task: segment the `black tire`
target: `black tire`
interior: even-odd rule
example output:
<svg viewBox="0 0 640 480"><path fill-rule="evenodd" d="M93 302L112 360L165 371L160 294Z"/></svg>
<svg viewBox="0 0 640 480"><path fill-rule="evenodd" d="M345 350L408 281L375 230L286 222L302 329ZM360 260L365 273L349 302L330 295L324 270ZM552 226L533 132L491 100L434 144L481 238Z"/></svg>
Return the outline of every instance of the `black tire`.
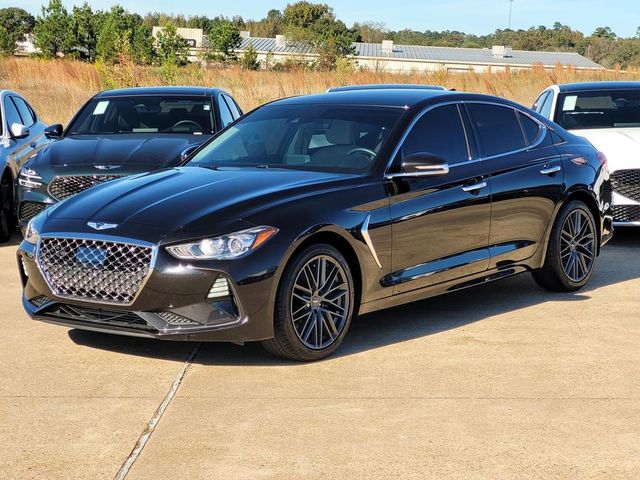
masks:
<svg viewBox="0 0 640 480"><path fill-rule="evenodd" d="M306 248L294 256L285 269L278 288L274 316L274 338L261 342L266 350L275 355L298 361L313 361L322 359L333 353L341 344L349 328L354 310L354 289L353 278L348 264L343 255L334 247L324 244L317 244ZM315 271L315 265L325 273L309 279L309 272ZM316 289L315 284L317 278L326 280L316 282L322 284Z"/></svg>
<svg viewBox="0 0 640 480"><path fill-rule="evenodd" d="M10 175L5 174L0 182L0 243L6 242L11 238L15 224L13 200L13 187Z"/></svg>
<svg viewBox="0 0 640 480"><path fill-rule="evenodd" d="M598 246L597 230L594 218L590 210L583 202L574 200L563 206L557 217L551 233L543 267L533 272L533 276L538 285L547 290L557 292L572 292L580 289L587 284L591 277L595 266ZM577 219L582 222L577 228ZM572 235L572 229L579 231Z"/></svg>

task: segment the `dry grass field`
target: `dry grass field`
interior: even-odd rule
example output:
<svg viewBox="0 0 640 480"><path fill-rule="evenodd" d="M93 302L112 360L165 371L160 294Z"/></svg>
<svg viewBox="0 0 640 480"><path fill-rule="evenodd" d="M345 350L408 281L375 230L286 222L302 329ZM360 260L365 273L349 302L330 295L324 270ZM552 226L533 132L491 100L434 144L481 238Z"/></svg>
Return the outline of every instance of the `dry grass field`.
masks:
<svg viewBox="0 0 640 480"><path fill-rule="evenodd" d="M530 106L538 92L550 84L577 81L606 80L640 80L640 69L621 71L597 71L583 72L559 67L552 71L536 68L530 71L518 71L494 73L450 73L444 72L403 74L368 71L309 72L246 71L234 68L224 69L204 69L196 65L167 72L159 67L144 67L133 65L105 66L65 60L44 60L20 58L0 59L0 87L16 90L26 96L47 123L66 123L77 109L91 96L100 90L119 87L169 84L182 85L204 85L224 88L232 94L246 111L268 101L288 96L321 92L332 86L351 84L386 83L437 84L463 91L487 93L502 96Z"/></svg>

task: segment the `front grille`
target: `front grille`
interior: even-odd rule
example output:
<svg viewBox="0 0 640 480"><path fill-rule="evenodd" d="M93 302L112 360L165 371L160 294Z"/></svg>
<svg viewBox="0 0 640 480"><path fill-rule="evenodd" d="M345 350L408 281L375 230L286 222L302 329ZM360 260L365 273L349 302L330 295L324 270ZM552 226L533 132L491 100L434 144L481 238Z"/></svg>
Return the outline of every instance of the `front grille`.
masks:
<svg viewBox="0 0 640 480"><path fill-rule="evenodd" d="M37 257L38 264L49 286L57 296L102 303L123 304L131 304L150 272L153 252L152 247L104 241L66 238L51 238L45 237L40 240Z"/></svg>
<svg viewBox="0 0 640 480"><path fill-rule="evenodd" d="M85 175L83 176L58 176L51 182L48 188L49 194L57 200L61 200L77 194L87 189L100 184L121 178L125 175Z"/></svg>
<svg viewBox="0 0 640 480"><path fill-rule="evenodd" d="M46 205L43 203L37 202L27 201L21 203L19 209L18 216L21 221L26 222L40 213L45 209Z"/></svg>
<svg viewBox="0 0 640 480"><path fill-rule="evenodd" d="M628 170L620 170L616 171L611 174L611 179L614 191L626 197L640 202L640 169L630 169Z"/></svg>
<svg viewBox="0 0 640 480"><path fill-rule="evenodd" d="M54 304L39 314L50 317L78 322L98 324L152 331L155 329L146 323L143 319L133 312L122 312L93 308L82 307L74 305Z"/></svg>
<svg viewBox="0 0 640 480"><path fill-rule="evenodd" d="M614 222L640 222L640 205L613 205L613 212Z"/></svg>

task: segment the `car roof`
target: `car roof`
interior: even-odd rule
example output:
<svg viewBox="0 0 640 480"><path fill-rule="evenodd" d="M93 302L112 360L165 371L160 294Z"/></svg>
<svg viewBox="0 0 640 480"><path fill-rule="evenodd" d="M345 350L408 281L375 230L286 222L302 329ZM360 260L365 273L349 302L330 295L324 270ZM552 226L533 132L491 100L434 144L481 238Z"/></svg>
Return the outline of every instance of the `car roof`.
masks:
<svg viewBox="0 0 640 480"><path fill-rule="evenodd" d="M217 93L227 93L218 88L213 88L193 86L153 86L151 87L139 87L109 90L98 93L94 98L99 98L121 96L168 95L166 96L177 95L202 96L211 96Z"/></svg>
<svg viewBox="0 0 640 480"><path fill-rule="evenodd" d="M287 98L273 102L271 104L284 105L298 105L321 104L377 106L401 107L405 108L410 107L426 101L450 95L460 95L460 92L440 90L418 89L366 89L337 91L326 93L299 96ZM462 94L465 95L476 95L470 94Z"/></svg>
<svg viewBox="0 0 640 480"><path fill-rule="evenodd" d="M330 93L346 91L367 90L394 89L405 89L428 90L446 90L446 88L442 86L434 85L408 84L363 84L359 85L350 85L327 88L327 93Z"/></svg>
<svg viewBox="0 0 640 480"><path fill-rule="evenodd" d="M562 84L558 85L559 91L562 92L573 92L597 90L635 89L640 89L640 82L628 81L600 81L596 82L581 82Z"/></svg>

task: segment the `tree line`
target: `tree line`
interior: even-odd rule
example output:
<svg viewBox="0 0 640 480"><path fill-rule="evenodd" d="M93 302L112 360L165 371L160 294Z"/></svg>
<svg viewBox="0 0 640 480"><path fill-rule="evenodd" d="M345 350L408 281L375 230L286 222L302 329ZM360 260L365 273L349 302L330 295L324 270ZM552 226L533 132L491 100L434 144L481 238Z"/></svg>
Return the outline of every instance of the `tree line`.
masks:
<svg viewBox="0 0 640 480"><path fill-rule="evenodd" d="M269 10L264 18L257 20L246 20L241 17L169 15L153 11L143 16L129 12L119 4L108 10L95 10L86 2L67 11L60 0L49 0L36 18L20 7L0 8L0 55L13 55L17 43L32 35L43 57L63 56L111 64L125 62L174 66L186 64L189 50L186 41L178 35L176 29L182 27L202 29L208 41L200 55L205 62L236 63L247 69L258 69L257 53L250 47L240 59L234 53L241 43L240 30L249 30L254 37L273 37L282 33L289 42L299 42L309 46L317 55L317 60L307 68L331 70L355 53L352 42L380 43L383 39L393 40L397 44L484 48L494 45L509 45L518 50L547 51L571 51L579 53L607 67L640 66L640 27L635 38L621 38L609 27L600 27L588 36L556 21L551 28L540 26L522 30L500 29L488 35L474 35L456 31L418 31L407 29L395 31L387 29L383 23L371 22L356 23L349 27L335 15L331 7L325 4L302 1L287 5L282 11L275 9ZM154 40L152 26L163 26L162 32Z"/></svg>

